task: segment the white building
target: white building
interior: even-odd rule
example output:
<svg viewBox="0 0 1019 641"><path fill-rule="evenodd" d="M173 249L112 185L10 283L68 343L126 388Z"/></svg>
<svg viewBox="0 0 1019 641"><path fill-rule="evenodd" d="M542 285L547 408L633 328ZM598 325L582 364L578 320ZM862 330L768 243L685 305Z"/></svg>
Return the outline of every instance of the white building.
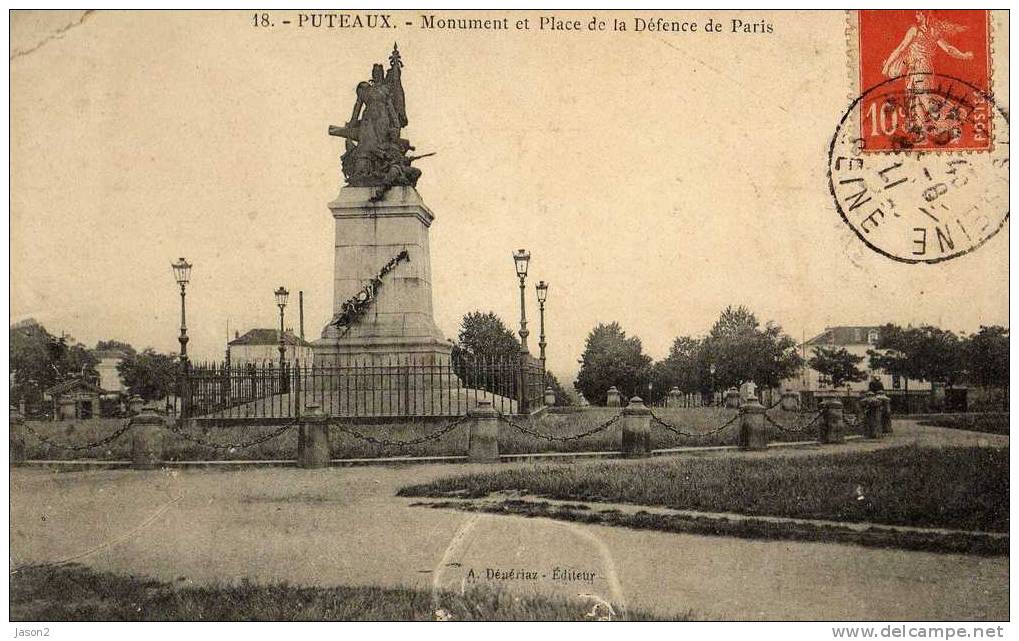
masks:
<svg viewBox="0 0 1019 641"><path fill-rule="evenodd" d="M235 334L235 338L228 342L227 346L231 367L235 368L249 364L279 364L280 331L276 329L251 329L243 335ZM303 367L312 364L313 353L311 344L297 336L288 329L284 334L284 361L292 365L297 359Z"/></svg>
<svg viewBox="0 0 1019 641"><path fill-rule="evenodd" d="M879 369L871 369L867 351L875 349L880 336L880 326L837 326L825 328L824 332L800 345L801 354L806 362L814 356L813 349L817 347L844 348L851 354L863 357L863 361L857 366L868 374L867 379L860 382L846 383L841 389L855 392L866 391L869 383L874 378L880 380L886 390L918 390L923 389L921 382L911 379L907 381L900 377L891 375ZM807 390L812 391L831 390L830 385L820 373L804 364L798 376L785 382L784 388L796 391Z"/></svg>

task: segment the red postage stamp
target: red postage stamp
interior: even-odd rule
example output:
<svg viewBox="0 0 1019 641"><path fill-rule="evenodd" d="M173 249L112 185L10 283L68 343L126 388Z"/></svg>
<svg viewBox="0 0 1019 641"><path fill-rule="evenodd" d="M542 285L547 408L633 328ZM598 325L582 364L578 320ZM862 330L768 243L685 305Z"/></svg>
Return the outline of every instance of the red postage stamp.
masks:
<svg viewBox="0 0 1019 641"><path fill-rule="evenodd" d="M992 148L991 36L988 10L859 10L850 13L850 46L856 53L857 95L863 96L859 109L859 132L863 152L912 151L983 151Z"/></svg>

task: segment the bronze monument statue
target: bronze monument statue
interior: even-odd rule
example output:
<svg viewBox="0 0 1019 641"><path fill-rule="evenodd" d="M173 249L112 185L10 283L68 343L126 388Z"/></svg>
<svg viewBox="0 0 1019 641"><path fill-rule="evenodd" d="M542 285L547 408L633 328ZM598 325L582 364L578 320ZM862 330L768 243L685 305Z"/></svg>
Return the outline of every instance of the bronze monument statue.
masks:
<svg viewBox="0 0 1019 641"><path fill-rule="evenodd" d="M411 165L412 161L426 156L407 156L408 152L414 150L408 140L400 137L401 129L408 125L401 76L402 61L395 43L389 59L390 67L385 73L381 64L373 65L371 80L360 82L356 89L356 99L350 119L343 127L329 126L329 134L345 138L345 152L341 158L342 168L347 184L356 187L390 187L400 185L415 186L422 172Z"/></svg>

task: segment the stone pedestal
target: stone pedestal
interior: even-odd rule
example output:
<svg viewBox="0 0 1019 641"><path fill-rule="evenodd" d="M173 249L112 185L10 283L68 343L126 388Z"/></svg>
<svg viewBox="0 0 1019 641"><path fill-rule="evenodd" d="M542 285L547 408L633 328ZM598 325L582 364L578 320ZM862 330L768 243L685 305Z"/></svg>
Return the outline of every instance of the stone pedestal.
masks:
<svg viewBox="0 0 1019 641"><path fill-rule="evenodd" d="M302 414L299 427L297 461L298 466L306 469L323 468L329 465L331 457L331 448L329 438L329 431L328 418L317 405L309 404Z"/></svg>
<svg viewBox="0 0 1019 641"><path fill-rule="evenodd" d="M550 407L555 406L556 402L556 398L555 393L551 386L546 386L544 393L544 403L546 407Z"/></svg>
<svg viewBox="0 0 1019 641"><path fill-rule="evenodd" d="M498 414L494 409L490 401L484 399L479 401L478 406L469 410L468 414L471 418L470 425L468 455L468 461L473 462L499 462L498 427L499 422Z"/></svg>
<svg viewBox="0 0 1019 641"><path fill-rule="evenodd" d="M615 386L613 386L608 389L607 394L606 406L611 407L621 407L621 394Z"/></svg>
<svg viewBox="0 0 1019 641"><path fill-rule="evenodd" d="M734 409L740 407L740 396L739 391L733 388L731 388L724 393L724 407Z"/></svg>
<svg viewBox="0 0 1019 641"><path fill-rule="evenodd" d="M868 395L864 397L861 402L862 408L862 415L864 422L864 436L869 439L879 439L883 437L882 413L881 402L868 392Z"/></svg>
<svg viewBox="0 0 1019 641"><path fill-rule="evenodd" d="M132 415L136 415L140 414L144 405L144 400L139 395L134 395L129 398L127 405L128 407L128 412Z"/></svg>
<svg viewBox="0 0 1019 641"><path fill-rule="evenodd" d="M780 404L781 409L785 411L797 411L799 408L799 396L796 392L790 391L782 392Z"/></svg>
<svg viewBox="0 0 1019 641"><path fill-rule="evenodd" d="M820 403L820 408L823 413L819 425L819 442L828 444L843 442L843 406L842 402L834 398L830 398Z"/></svg>
<svg viewBox="0 0 1019 641"><path fill-rule="evenodd" d="M678 387L672 387L668 393L667 402L666 400L667 407L681 407L683 394Z"/></svg>
<svg viewBox="0 0 1019 641"><path fill-rule="evenodd" d="M374 299L360 318L344 330L329 324L322 330L322 337L313 343L315 364L326 366L359 363L373 365L387 365L398 355L404 360L424 364L448 362L451 346L433 322L429 233L434 216L413 187L394 187L382 193L377 188L344 186L335 200L328 205L335 220L333 295L333 313L338 315L344 302L357 295L378 276L381 269L405 250L409 258L400 261L380 280Z"/></svg>
<svg viewBox="0 0 1019 641"><path fill-rule="evenodd" d="M754 397L744 402L740 409L740 422L739 443L740 449L753 450L767 449L768 441L764 420L765 408Z"/></svg>
<svg viewBox="0 0 1019 641"><path fill-rule="evenodd" d="M882 429L883 433L888 434L892 433L891 399L882 392L876 395L875 399L880 402L882 418Z"/></svg>
<svg viewBox="0 0 1019 641"><path fill-rule="evenodd" d="M10 463L18 463L25 460L27 450L25 440L21 427L24 421L23 413L12 408L9 413L9 457Z"/></svg>
<svg viewBox="0 0 1019 641"><path fill-rule="evenodd" d="M629 457L647 456L651 452L650 439L650 424L651 410L643 402L642 398L634 396L622 411L621 449L624 456Z"/></svg>
<svg viewBox="0 0 1019 641"><path fill-rule="evenodd" d="M129 420L132 446L132 465L133 469L149 470L158 468L162 460L166 424L165 419L154 406L148 405L141 408L140 413Z"/></svg>

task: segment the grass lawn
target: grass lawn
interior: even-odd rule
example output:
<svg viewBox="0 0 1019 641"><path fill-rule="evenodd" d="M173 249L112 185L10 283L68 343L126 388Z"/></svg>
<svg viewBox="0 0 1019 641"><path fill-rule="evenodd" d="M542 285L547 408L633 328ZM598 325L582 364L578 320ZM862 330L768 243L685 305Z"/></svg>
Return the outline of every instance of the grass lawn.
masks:
<svg viewBox="0 0 1019 641"><path fill-rule="evenodd" d="M566 621L591 620L592 603L552 597L518 595L491 589L469 589L464 593L440 592L435 599L430 591L401 588L358 587L309 588L284 584L260 585L244 582L240 584L200 587L93 571L82 566L36 566L20 570L10 576L10 620L15 621L405 621L447 620L458 621ZM639 611L627 611L624 617L630 620L650 620L652 616Z"/></svg>
<svg viewBox="0 0 1019 641"><path fill-rule="evenodd" d="M331 431L332 458L465 455L468 447L468 427L463 425L434 440L411 446L377 446L350 435L334 427ZM164 460L186 460L295 459L297 446L296 427L264 443L243 449L227 450L205 447L166 431L164 442ZM621 426L619 422L601 432L576 440L552 442L523 433L501 421L499 428L500 452L508 454L559 451L614 451L620 448ZM130 458L130 432L103 447L85 451L71 451L44 444L23 426L14 426L11 437L23 437L28 459L77 459L122 460ZM95 443L124 425L124 419L94 419L62 422L30 421L31 428L56 443L70 445ZM558 436L578 434L606 422L620 412L614 408L594 408L581 412L557 415L549 414L519 421L536 432ZM717 408L687 408L683 409L655 409L655 415L687 432L698 433L709 432L731 418L736 410ZM349 424L358 431L376 438L398 441L413 439L432 432L447 424L452 419L440 419L435 421L385 424ZM659 449L682 446L736 444L738 420L720 433L702 439L682 437L652 423L652 448ZM241 443L272 432L277 428L266 426L188 428L189 432L202 439L220 444ZM784 426L796 427L808 421L812 415L781 412L777 408L768 415ZM784 432L769 426L771 441L811 440L815 434Z"/></svg>
<svg viewBox="0 0 1019 641"><path fill-rule="evenodd" d="M940 427L950 428L987 433L1009 435L1009 413L993 412L977 414L972 413L955 415L946 414L933 417L920 419L919 424Z"/></svg>
<svg viewBox="0 0 1019 641"><path fill-rule="evenodd" d="M449 497L481 497L497 491L515 490L538 496L558 499L611 502L707 511L841 521L1002 532L1009 531L1009 457L1008 448L929 448L906 446L868 452L851 452L804 456L779 456L759 458L736 456L580 463L572 465L547 465L444 478L431 483L407 487L399 491L402 496Z"/></svg>

